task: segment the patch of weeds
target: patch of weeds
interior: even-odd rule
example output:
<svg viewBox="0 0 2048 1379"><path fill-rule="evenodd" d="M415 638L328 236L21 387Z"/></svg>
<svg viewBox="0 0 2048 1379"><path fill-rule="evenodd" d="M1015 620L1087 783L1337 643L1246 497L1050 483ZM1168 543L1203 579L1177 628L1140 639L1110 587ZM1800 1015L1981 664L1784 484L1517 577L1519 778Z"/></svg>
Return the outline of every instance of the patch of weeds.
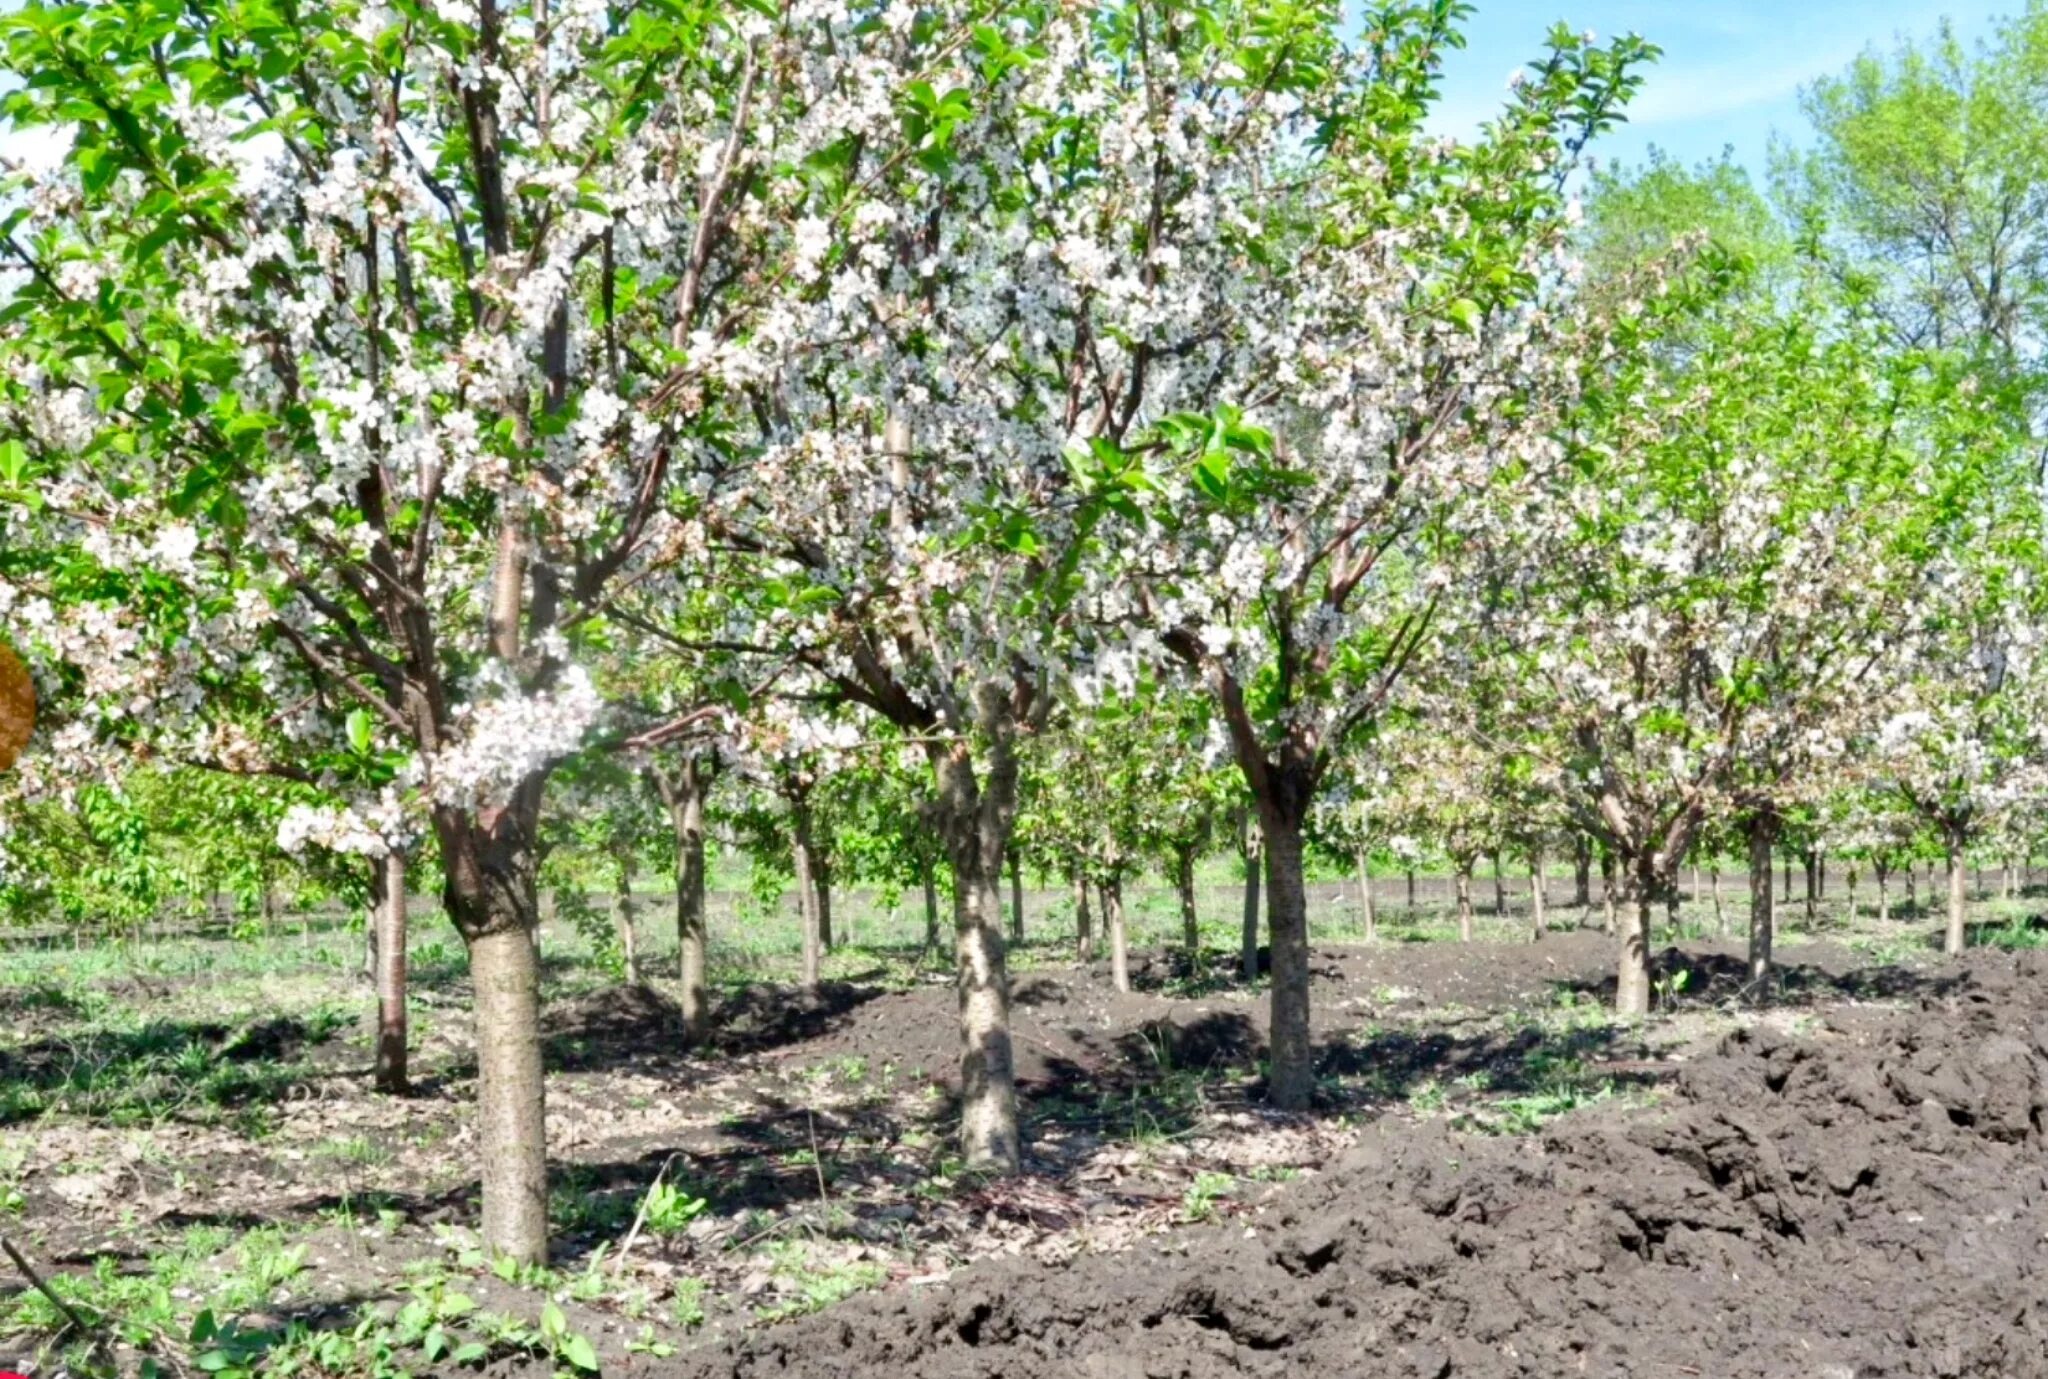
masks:
<svg viewBox="0 0 2048 1379"><path fill-rule="evenodd" d="M1619 1094L1611 1080L1589 1087L1566 1083L1556 1085L1543 1091L1496 1101L1462 1115L1458 1122L1459 1128L1506 1135L1526 1135L1534 1133L1550 1121L1569 1112L1613 1099Z"/></svg>
<svg viewBox="0 0 2048 1379"><path fill-rule="evenodd" d="M1448 1096L1444 1088L1434 1079L1424 1079L1409 1092L1408 1101L1410 1108L1420 1114L1434 1114L1442 1110L1447 1103Z"/></svg>
<svg viewBox="0 0 2048 1379"><path fill-rule="evenodd" d="M1184 1194L1182 1206L1182 1220L1192 1223L1214 1219L1217 1203L1230 1197L1235 1189L1237 1180L1229 1174L1204 1171L1198 1173Z"/></svg>
<svg viewBox="0 0 2048 1379"><path fill-rule="evenodd" d="M670 1319L679 1327L689 1330L702 1326L706 1318L704 1303L704 1284L701 1279L690 1277L676 1280L669 1310Z"/></svg>
<svg viewBox="0 0 2048 1379"><path fill-rule="evenodd" d="M881 1266L871 1261L852 1260L821 1264L813 1262L810 1249L804 1242L781 1242L768 1248L774 1274L789 1295L778 1303L757 1310L756 1316L765 1323L813 1313L883 1282L887 1275Z"/></svg>
<svg viewBox="0 0 2048 1379"><path fill-rule="evenodd" d="M315 1160L364 1168L377 1167L389 1162L391 1155L388 1149L365 1135L339 1136L320 1141L311 1148L310 1154Z"/></svg>

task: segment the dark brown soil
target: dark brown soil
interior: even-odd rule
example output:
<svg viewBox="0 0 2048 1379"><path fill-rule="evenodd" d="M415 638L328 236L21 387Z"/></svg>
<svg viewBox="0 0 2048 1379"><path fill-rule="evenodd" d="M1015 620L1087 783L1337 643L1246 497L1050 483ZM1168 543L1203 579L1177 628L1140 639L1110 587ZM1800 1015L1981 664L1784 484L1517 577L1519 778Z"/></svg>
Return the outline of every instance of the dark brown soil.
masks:
<svg viewBox="0 0 2048 1379"><path fill-rule="evenodd" d="M2048 1376L2048 1168L2042 1134L2048 1103L2048 960L1985 956L1902 1012L1835 1006L1799 1035L1745 1028L1675 1074L1654 1106L1579 1112L1523 1139L1460 1135L1441 1120L1383 1117L1326 1172L1283 1191L1256 1214L1062 1262L983 1260L938 1286L898 1286L789 1325L751 1331L664 1367L677 1377L890 1375L899 1379L1193 1379L1229 1375L1464 1377L1610 1375L1871 1379L1877 1376Z"/></svg>

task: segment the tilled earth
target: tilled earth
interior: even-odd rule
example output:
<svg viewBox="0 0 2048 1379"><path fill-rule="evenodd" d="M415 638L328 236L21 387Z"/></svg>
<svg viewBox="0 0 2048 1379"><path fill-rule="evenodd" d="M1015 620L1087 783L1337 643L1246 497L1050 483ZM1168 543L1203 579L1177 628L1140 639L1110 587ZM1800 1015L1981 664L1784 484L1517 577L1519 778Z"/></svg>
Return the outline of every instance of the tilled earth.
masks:
<svg viewBox="0 0 2048 1379"><path fill-rule="evenodd" d="M1237 981L1224 954L1196 974L1168 955L1140 956L1130 994L1048 946L1017 976L1014 1027L1028 1151L1024 1178L979 1185L953 1161L954 996L948 983L849 963L814 999L764 985L729 998L717 1048L683 1050L672 1004L658 987L607 988L554 1000L547 1013L556 1257L548 1278L497 1278L465 1244L476 1209L461 982L418 992L425 1017L415 1097L369 1095L362 1033L317 1012L360 1000L348 987L311 986L303 1019L269 982L270 1009L252 1023L208 1012L252 1008L241 989L150 992L157 1023L116 1047L177 1037L179 1054L109 1065L109 1040L54 997L22 1005L0 1045L0 1086L98 1086L154 1069L121 1096L0 1128L0 1174L18 1195L5 1232L54 1274L143 1270L167 1251L220 1250L184 1306L206 1304L206 1278L247 1269L244 1232L264 1232L302 1260L246 1321L348 1328L360 1306L395 1308L407 1279L448 1276L488 1310L531 1322L551 1300L615 1375L1179 1376L2048 1375L2042 1109L2048 963L1985 951L1960 964L1876 962L1836 942L1787 946L1784 992L1759 1010L1734 946L1693 942L1660 955L1662 1012L1642 1024L1610 1021L1612 940L1577 930L1530 941L1318 946L1314 959L1320 1089L1314 1115L1275 1115L1259 1099L1266 1001ZM706 1199L701 1216L671 1235L635 1234L636 1209L658 1175ZM212 1107L196 1100L188 1068L276 1068L268 1080L229 1078ZM546 1359L496 1349L493 1375L554 1374ZM0 1360L23 1365L40 1338L0 1336ZM471 1373L412 1351L399 1358L412 1374Z"/></svg>
<svg viewBox="0 0 2048 1379"><path fill-rule="evenodd" d="M679 1359L676 1376L892 1376L1125 1379L1238 1375L1441 1376L1977 1376L2021 1379L2048 1374L2048 1164L2042 1139L2048 1080L2048 962L2032 955L1975 960L1961 980L1902 1009L1832 1008L1797 1035L1751 1024L1677 1072L1652 1108L1583 1110L1528 1138L1463 1135L1441 1118L1381 1117L1324 1173L1282 1191L1251 1215L1052 1265L1022 1258L980 1262L941 1286L897 1288Z"/></svg>

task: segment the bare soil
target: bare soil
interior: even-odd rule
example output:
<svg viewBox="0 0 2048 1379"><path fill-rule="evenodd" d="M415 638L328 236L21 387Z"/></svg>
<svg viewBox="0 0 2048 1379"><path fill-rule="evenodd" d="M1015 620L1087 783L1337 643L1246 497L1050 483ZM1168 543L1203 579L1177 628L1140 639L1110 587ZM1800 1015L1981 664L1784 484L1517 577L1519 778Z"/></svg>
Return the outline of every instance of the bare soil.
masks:
<svg viewBox="0 0 2048 1379"><path fill-rule="evenodd" d="M749 1335L673 1367L678 1376L1099 1376L1104 1379L1261 1375L1510 1376L2036 1376L2048 1374L2048 1175L2042 1117L2048 1105L2048 963L2032 953L2018 960L1984 956L1901 1011L1826 1009L1798 1036L1755 1024L1728 1033L1711 1053L1678 1069L1652 1108L1597 1108L1555 1121L1533 1138L1464 1135L1442 1119L1380 1117L1322 1174L1282 1192L1245 1217L1148 1241L1122 1254L977 1263L942 1286L894 1289L795 1324Z"/></svg>

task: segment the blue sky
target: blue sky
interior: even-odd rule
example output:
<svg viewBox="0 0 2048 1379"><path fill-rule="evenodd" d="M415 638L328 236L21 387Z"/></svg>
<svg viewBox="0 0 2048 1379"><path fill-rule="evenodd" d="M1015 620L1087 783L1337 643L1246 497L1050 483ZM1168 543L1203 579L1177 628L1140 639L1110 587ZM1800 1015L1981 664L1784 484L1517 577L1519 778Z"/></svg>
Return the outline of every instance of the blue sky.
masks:
<svg viewBox="0 0 2048 1379"><path fill-rule="evenodd" d="M1761 176L1773 133L1797 143L1806 140L1798 90L1818 76L1837 73L1865 48L1891 49L1901 35L1926 38L1946 16L1967 43L1990 34L1996 18L2020 10L2026 0L1948 0L1932 4L1906 0L1477 0L1477 11L1465 26L1469 46L1448 61L1437 125L1447 133L1468 134L1501 100L1509 74L1541 51L1542 37L1556 19L1605 37L1634 30L1665 50L1632 107L1630 123L1599 143L1601 158L1639 164L1653 144L1687 163L1717 155L1732 144L1736 158Z"/></svg>

